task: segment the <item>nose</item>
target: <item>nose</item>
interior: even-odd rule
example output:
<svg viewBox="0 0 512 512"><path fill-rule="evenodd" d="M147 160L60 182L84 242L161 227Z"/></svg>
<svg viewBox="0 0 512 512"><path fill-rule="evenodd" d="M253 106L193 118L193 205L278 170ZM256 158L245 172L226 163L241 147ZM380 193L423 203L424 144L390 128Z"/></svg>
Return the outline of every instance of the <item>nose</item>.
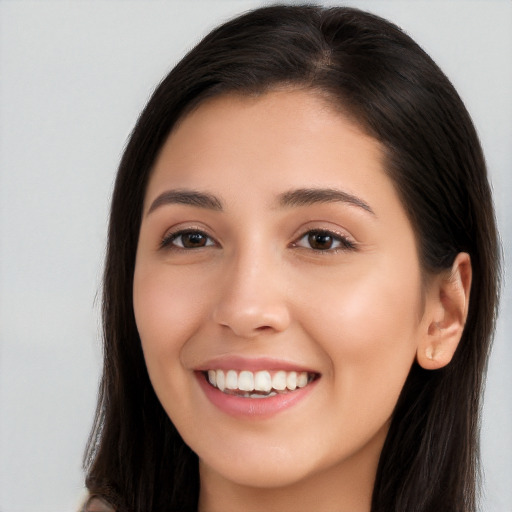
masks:
<svg viewBox="0 0 512 512"><path fill-rule="evenodd" d="M213 310L213 321L231 330L236 336L247 339L254 338L264 333L282 332L290 325L290 312L288 302L286 298L286 286L281 267L278 262L271 258L256 257L253 253L252 257L238 259L232 263L230 268L225 269L223 284L220 289L220 296Z"/></svg>

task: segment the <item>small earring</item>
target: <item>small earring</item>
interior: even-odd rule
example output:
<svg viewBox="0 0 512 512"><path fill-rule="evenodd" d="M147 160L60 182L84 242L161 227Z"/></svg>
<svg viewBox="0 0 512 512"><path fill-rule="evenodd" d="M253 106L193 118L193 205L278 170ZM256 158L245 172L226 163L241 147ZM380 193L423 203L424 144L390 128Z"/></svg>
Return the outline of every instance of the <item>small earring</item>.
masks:
<svg viewBox="0 0 512 512"><path fill-rule="evenodd" d="M434 360L434 347L432 346L428 346L425 351L426 355L427 358L432 361Z"/></svg>

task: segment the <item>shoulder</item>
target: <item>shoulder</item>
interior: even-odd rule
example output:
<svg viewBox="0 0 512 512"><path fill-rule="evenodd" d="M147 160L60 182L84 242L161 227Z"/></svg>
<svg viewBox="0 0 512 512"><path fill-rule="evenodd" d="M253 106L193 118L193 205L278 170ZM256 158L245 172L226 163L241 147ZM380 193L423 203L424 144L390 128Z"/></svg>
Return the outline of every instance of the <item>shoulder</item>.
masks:
<svg viewBox="0 0 512 512"><path fill-rule="evenodd" d="M94 495L89 497L80 510L80 512L115 512L115 509L113 508L104 500L100 497Z"/></svg>

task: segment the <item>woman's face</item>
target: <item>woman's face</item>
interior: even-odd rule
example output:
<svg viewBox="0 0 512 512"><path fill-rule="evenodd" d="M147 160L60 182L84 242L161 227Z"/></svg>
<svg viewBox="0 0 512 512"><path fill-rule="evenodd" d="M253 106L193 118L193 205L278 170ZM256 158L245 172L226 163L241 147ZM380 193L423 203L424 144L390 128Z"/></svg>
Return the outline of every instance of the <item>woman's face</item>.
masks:
<svg viewBox="0 0 512 512"><path fill-rule="evenodd" d="M134 278L134 310L149 374L158 398L187 444L199 455L201 473L242 485L277 487L336 472L374 471L394 407L427 326L414 233L391 182L384 172L379 144L309 91L274 91L255 98L227 96L210 99L186 117L168 138L157 160L146 192Z"/></svg>

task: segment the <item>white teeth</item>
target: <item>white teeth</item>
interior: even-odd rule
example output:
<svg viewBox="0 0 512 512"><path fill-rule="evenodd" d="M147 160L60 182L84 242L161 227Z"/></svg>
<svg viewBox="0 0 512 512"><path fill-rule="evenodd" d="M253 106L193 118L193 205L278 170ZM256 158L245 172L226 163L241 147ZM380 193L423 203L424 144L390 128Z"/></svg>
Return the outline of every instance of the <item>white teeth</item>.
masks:
<svg viewBox="0 0 512 512"><path fill-rule="evenodd" d="M255 374L254 381L254 389L258 391L269 392L272 388L272 381L269 371L260 371Z"/></svg>
<svg viewBox="0 0 512 512"><path fill-rule="evenodd" d="M290 390L295 390L297 386L297 373L293 371L287 374L286 381L286 387Z"/></svg>
<svg viewBox="0 0 512 512"><path fill-rule="evenodd" d="M272 392L268 394L263 394L253 393L249 395L250 398L261 399L271 397L276 395L278 393L274 392Z"/></svg>
<svg viewBox="0 0 512 512"><path fill-rule="evenodd" d="M233 390L238 389L238 377L236 371L233 370L229 370L226 375L225 384L226 388L229 389Z"/></svg>
<svg viewBox="0 0 512 512"><path fill-rule="evenodd" d="M277 390L282 391L286 389L286 372L284 371L279 371L273 376L272 381L272 387Z"/></svg>
<svg viewBox="0 0 512 512"><path fill-rule="evenodd" d="M301 388L306 386L308 383L308 377L307 372L302 372L298 374L297 379L297 387Z"/></svg>
<svg viewBox="0 0 512 512"><path fill-rule="evenodd" d="M265 398L270 396L274 396L277 392L293 391L298 388L302 388L308 385L312 378L307 372L299 372L293 371L287 372L282 370L278 371L272 376L270 372L265 370L254 373L246 370L238 372L235 370L230 370L226 372L223 370L207 370L207 378L210 384L222 391L226 390L244 392L240 396L255 398Z"/></svg>
<svg viewBox="0 0 512 512"><path fill-rule="evenodd" d="M216 384L217 388L221 391L224 391L225 389L225 375L223 371L221 370L217 370L216 373Z"/></svg>
<svg viewBox="0 0 512 512"><path fill-rule="evenodd" d="M253 391L254 389L254 376L252 372L248 371L242 371L238 376L238 388L242 391Z"/></svg>

